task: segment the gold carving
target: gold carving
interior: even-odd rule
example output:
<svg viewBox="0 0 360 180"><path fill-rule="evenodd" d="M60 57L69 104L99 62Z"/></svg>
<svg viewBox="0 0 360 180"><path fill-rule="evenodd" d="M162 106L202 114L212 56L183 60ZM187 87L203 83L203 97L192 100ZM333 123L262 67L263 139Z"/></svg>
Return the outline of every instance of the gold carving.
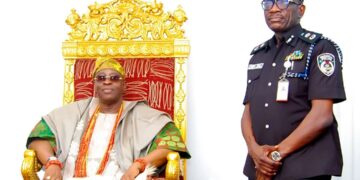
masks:
<svg viewBox="0 0 360 180"><path fill-rule="evenodd" d="M71 14L67 17L66 22L71 28L71 32L69 34L69 41L112 41L135 40L159 40L184 39L184 31L181 26L187 19L186 14L180 5L173 13L163 11L163 4L155 2L151 3L138 0L115 0L108 3L102 4L94 4L89 6L89 14L84 14L81 18L77 13L75 9L71 10Z"/></svg>
<svg viewBox="0 0 360 180"><path fill-rule="evenodd" d="M180 178L180 156L178 152L171 152L167 155L167 159L168 161L166 167L166 180L179 180Z"/></svg>
<svg viewBox="0 0 360 180"><path fill-rule="evenodd" d="M186 90L185 92L186 86L186 59L188 58L183 57L182 57L175 58L175 95L174 99L175 103L174 108L174 122L175 124L179 129L182 135L183 140L186 142L186 128L187 124L186 115ZM181 162L181 171L183 174L185 180L186 178L186 161L182 159Z"/></svg>
<svg viewBox="0 0 360 180"><path fill-rule="evenodd" d="M186 78L185 71L185 63L186 58L175 58L176 63L175 66L175 73L176 71L175 78L175 100L174 119L175 123L180 130L182 134L184 140L186 140L186 130L185 132L186 127L185 118L186 120L185 106L186 102L186 94L184 90L185 88L185 82Z"/></svg>
<svg viewBox="0 0 360 180"><path fill-rule="evenodd" d="M29 149L24 152L24 158L21 169L22 175L24 180L39 180L39 176L38 178L36 171L37 173L41 168L42 167L40 163L39 163L34 150L31 150Z"/></svg>
<svg viewBox="0 0 360 180"><path fill-rule="evenodd" d="M67 104L73 102L74 100L74 68L75 60L73 59L69 59L65 60L65 67L64 84L64 89L63 104Z"/></svg>
<svg viewBox="0 0 360 180"><path fill-rule="evenodd" d="M62 53L65 58L86 58L109 57L120 57L124 58L129 57L133 58L138 57L138 58L145 57L188 57L190 52L189 41L185 39L181 40L175 39L177 40L167 40L159 41L161 40L145 41L121 41L115 42L109 41L93 42L89 41L75 42L68 42L70 41L63 42Z"/></svg>
<svg viewBox="0 0 360 180"><path fill-rule="evenodd" d="M174 57L188 57L190 53L190 49L189 40L185 39L178 39L174 40Z"/></svg>
<svg viewBox="0 0 360 180"><path fill-rule="evenodd" d="M125 58L129 57L133 58L138 57L188 57L190 50L189 42L184 36L183 24L187 19L185 12L180 5L174 12L164 12L162 3L152 2L143 2L139 0L115 0L108 3L102 4L94 4L89 6L89 13L80 16L75 9L71 10L71 14L67 17L66 22L71 28L68 38L63 44L62 51L64 58L86 58L109 57L120 57Z"/></svg>

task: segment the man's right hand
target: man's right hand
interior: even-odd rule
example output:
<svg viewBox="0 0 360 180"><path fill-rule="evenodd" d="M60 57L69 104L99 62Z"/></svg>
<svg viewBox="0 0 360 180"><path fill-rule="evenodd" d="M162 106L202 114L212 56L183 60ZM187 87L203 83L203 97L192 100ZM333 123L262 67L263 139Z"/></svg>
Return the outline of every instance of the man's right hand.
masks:
<svg viewBox="0 0 360 180"><path fill-rule="evenodd" d="M45 173L43 179L44 180L62 180L61 169L59 166L54 164L55 165L52 165L48 166L48 167L45 171Z"/></svg>
<svg viewBox="0 0 360 180"><path fill-rule="evenodd" d="M269 158L269 156L268 156L272 151L277 150L275 146L264 145L262 146L255 144L254 145L253 144L249 150L249 153L253 160L254 161L256 170L260 172L262 174L266 176L271 176L269 177L276 175L277 170L278 170L282 163L280 162L275 161Z"/></svg>

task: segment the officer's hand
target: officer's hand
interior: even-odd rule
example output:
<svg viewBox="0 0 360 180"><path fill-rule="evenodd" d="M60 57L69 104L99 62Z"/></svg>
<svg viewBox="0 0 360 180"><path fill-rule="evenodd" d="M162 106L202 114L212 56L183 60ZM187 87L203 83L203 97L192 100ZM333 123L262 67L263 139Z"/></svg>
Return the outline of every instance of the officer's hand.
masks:
<svg viewBox="0 0 360 180"><path fill-rule="evenodd" d="M269 176L274 176L279 168L281 164L281 162L274 161L268 157L269 153L277 149L273 146L270 146L266 145L260 146L256 144L251 147L249 152L255 164L255 168L264 175Z"/></svg>
<svg viewBox="0 0 360 180"><path fill-rule="evenodd" d="M59 166L54 164L55 165L50 165L45 171L45 173L43 179L44 180L62 180L61 169Z"/></svg>
<svg viewBox="0 0 360 180"><path fill-rule="evenodd" d="M267 176L258 171L256 171L256 180L270 180L273 178L271 176Z"/></svg>

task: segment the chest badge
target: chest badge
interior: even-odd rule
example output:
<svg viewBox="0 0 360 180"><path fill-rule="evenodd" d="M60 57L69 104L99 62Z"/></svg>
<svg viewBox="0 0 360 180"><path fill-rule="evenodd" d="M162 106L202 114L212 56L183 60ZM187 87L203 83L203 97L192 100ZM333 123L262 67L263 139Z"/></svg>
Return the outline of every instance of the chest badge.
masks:
<svg viewBox="0 0 360 180"><path fill-rule="evenodd" d="M292 61L297 61L302 59L304 55L301 51L302 50L297 50L293 52L287 56L285 60Z"/></svg>
<svg viewBox="0 0 360 180"><path fill-rule="evenodd" d="M329 53L323 53L317 56L317 63L318 67L322 73L326 75L326 76L330 76L334 73L335 69L335 56L333 54Z"/></svg>

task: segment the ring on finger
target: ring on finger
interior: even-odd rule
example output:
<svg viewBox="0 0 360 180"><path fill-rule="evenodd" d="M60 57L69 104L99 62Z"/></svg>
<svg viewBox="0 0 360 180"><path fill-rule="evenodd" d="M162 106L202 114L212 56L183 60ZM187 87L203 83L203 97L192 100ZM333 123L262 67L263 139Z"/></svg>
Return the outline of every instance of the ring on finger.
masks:
<svg viewBox="0 0 360 180"><path fill-rule="evenodd" d="M49 180L51 179L51 176L48 176L44 179Z"/></svg>

